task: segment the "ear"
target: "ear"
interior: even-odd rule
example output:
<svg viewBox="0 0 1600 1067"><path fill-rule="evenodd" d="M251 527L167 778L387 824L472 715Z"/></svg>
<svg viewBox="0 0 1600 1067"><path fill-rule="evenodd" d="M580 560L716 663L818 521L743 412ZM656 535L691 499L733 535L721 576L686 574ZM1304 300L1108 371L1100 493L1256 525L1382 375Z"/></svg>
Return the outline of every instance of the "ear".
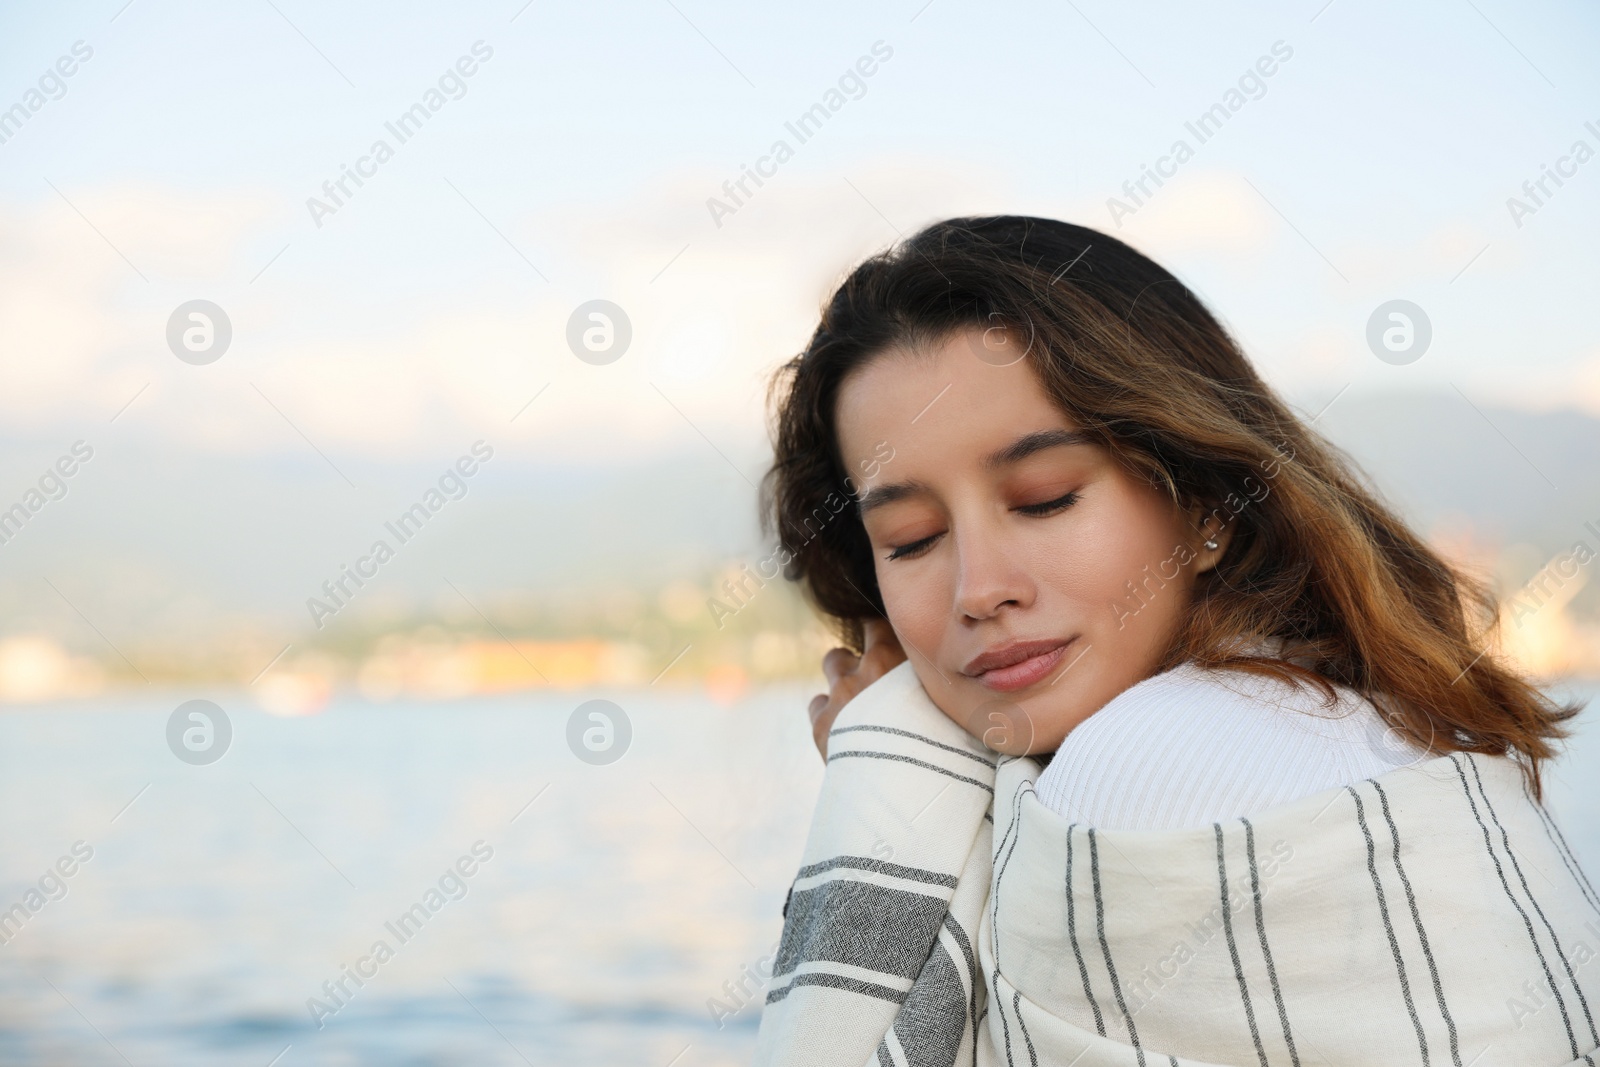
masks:
<svg viewBox="0 0 1600 1067"><path fill-rule="evenodd" d="M1227 551L1232 537L1234 526L1230 513L1223 506L1209 507L1196 505L1188 510L1190 530L1194 531L1190 545L1194 553L1194 572L1197 576L1215 568Z"/></svg>

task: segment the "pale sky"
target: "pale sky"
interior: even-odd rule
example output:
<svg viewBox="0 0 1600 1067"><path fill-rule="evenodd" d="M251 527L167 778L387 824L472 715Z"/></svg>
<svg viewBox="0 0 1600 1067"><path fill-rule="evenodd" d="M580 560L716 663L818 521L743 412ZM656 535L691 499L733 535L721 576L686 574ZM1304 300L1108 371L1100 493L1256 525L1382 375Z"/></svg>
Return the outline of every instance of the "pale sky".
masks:
<svg viewBox="0 0 1600 1067"><path fill-rule="evenodd" d="M685 0L595 5L239 3L111 2L7 9L0 34L0 108L44 100L0 146L0 409L8 438L63 448L135 400L108 431L210 452L408 458L431 465L492 434L523 459L629 462L706 438L755 473L763 441L763 375L804 341L826 288L858 258L940 216L994 211L1050 215L1109 230L1147 251L1196 288L1290 397L1311 408L1340 391L1455 386L1490 403L1600 410L1592 253L1600 230L1600 161L1587 161L1517 226L1506 201L1581 140L1600 150L1600 78L1593 60L1600 14L1583 5L1470 0L1393 7L1364 0L1192 7L1118 4L824 3L795 8ZM180 363L164 344L167 316L192 298L217 302L233 322L231 349L207 367ZM1395 297L1417 302L1433 321L1432 348L1409 366L1383 364L1365 346L1367 316ZM606 367L576 360L563 338L573 308L598 297L622 306L634 328L629 351ZM385 130L477 44L486 57L404 145ZM783 138L795 151L737 212L715 223L706 201ZM1195 153L1118 229L1106 202L1184 138ZM887 56L804 145L785 130L877 45ZM315 223L306 202L384 138L395 151L335 213ZM1185 129L1275 48L1282 60L1204 145ZM77 45L93 54L58 84L45 74Z"/></svg>

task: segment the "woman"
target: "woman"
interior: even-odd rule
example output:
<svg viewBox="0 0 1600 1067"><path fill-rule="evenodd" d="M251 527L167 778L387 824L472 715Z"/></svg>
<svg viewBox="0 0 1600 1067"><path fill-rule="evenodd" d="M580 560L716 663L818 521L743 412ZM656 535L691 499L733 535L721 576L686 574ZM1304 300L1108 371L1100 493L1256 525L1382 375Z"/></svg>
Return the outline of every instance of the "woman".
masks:
<svg viewBox="0 0 1600 1067"><path fill-rule="evenodd" d="M1540 770L1572 715L1486 651L1495 601L1414 535L1259 378L1223 328L1173 275L1110 236L1048 219L951 219L860 265L834 293L806 350L783 369L767 509L796 581L850 643L824 661L833 692L812 702L814 733L829 765L763 1017L758 1061L772 1063L1449 1063L1596 1064L1600 902L1538 803Z"/></svg>

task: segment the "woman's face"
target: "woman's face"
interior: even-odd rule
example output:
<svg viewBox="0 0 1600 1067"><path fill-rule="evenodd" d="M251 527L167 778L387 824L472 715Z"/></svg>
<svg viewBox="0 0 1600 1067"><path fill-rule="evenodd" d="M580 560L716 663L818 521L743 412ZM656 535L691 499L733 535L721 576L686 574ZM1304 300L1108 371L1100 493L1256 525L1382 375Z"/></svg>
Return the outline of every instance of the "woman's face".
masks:
<svg viewBox="0 0 1600 1067"><path fill-rule="evenodd" d="M856 487L888 617L929 696L947 715L992 747L1013 754L1054 751L1069 731L1117 694L1154 673L1189 601L1196 576L1213 565L1227 544L1224 531L1217 551L1204 548L1198 508L1191 514L1123 467L1104 448L1080 439L1074 426L1050 400L1020 349L998 330L958 333L930 350L885 352L851 374L842 385L836 411L841 450L849 470L873 472Z"/></svg>

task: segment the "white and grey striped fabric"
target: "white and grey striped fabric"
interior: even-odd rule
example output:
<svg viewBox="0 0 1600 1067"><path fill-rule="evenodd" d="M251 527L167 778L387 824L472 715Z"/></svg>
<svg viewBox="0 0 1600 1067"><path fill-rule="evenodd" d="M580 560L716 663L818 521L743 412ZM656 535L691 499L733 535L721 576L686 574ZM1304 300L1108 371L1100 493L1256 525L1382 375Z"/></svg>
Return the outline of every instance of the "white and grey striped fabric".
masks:
<svg viewBox="0 0 1600 1067"><path fill-rule="evenodd" d="M1525 792L1517 766L1504 759L1454 753L1209 828L1173 831L1106 831L1071 822L1040 804L1032 788L1041 770L1033 759L994 758L934 707L904 664L847 704L831 735L829 765L803 861L785 908L785 929L760 1027L756 1063L789 1067L923 1065L1124 1067L1450 1065L1454 1067L1600 1067L1600 900L1547 814Z"/></svg>

